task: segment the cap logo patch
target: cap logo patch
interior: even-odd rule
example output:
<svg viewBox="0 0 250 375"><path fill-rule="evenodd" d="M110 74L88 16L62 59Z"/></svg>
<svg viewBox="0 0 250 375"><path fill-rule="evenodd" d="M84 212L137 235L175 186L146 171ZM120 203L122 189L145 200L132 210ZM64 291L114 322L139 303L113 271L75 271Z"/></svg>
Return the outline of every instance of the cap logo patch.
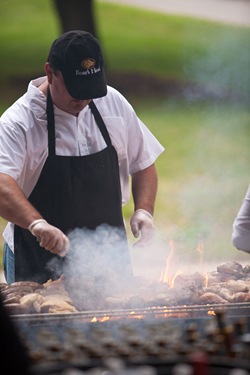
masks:
<svg viewBox="0 0 250 375"><path fill-rule="evenodd" d="M81 63L81 65L84 69L89 70L87 69L92 69L94 68L96 63L95 59L91 58L88 58L84 59Z"/></svg>

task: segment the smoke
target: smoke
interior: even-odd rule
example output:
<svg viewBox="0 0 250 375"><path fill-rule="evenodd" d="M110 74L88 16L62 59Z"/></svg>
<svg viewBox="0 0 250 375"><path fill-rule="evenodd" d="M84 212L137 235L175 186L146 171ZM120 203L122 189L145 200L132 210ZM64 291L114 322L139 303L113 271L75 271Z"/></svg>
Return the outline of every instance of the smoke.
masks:
<svg viewBox="0 0 250 375"><path fill-rule="evenodd" d="M249 255L234 249L231 242L232 225L249 183L249 137L250 65L250 42L247 32L240 40L237 28L230 30L218 31L218 37L216 41L209 39L209 35L204 35L204 43L203 50L197 47L197 53L186 60L185 71L188 81L194 83L185 88L184 95L185 99L183 113L187 115L187 123L177 135L176 139L175 152L180 154L185 152L181 166L182 170L176 170L174 176L175 181L171 182L173 187L164 203L164 197L160 198L166 207L165 219L162 214L159 223L164 229L165 243L173 239L175 243L175 262L193 264L198 270L201 266L197 248L202 241L204 245L203 264L222 262L230 260L248 260ZM174 207L173 200L175 204L174 220L168 215L168 206ZM169 155L166 163L171 163L171 152L172 145L165 145ZM161 180L159 180L159 190L161 190ZM189 135L189 126L193 128ZM156 209L155 215L156 219L158 214ZM181 136L180 145L177 143ZM166 111L174 110L170 107Z"/></svg>
<svg viewBox="0 0 250 375"><path fill-rule="evenodd" d="M71 231L68 235L70 242L70 248L68 253L69 259L66 255L66 260L64 264L64 273L67 275L82 278L92 278L102 284L102 289L106 288L111 284L113 289L115 284L123 285L131 279L132 273L132 267L130 259L128 243L124 232L121 228L112 227L106 224L102 224L94 230L92 230L85 228L77 228Z"/></svg>
<svg viewBox="0 0 250 375"><path fill-rule="evenodd" d="M208 38L206 38L203 54L199 56L194 55L193 60L188 63L185 68L188 78L205 88L206 95L213 96L215 99L240 100L246 103L250 101L250 44L248 34L239 39L236 28L230 34L227 32L218 34L217 42L212 44ZM185 94L189 100L194 100L201 99L201 92L188 90Z"/></svg>

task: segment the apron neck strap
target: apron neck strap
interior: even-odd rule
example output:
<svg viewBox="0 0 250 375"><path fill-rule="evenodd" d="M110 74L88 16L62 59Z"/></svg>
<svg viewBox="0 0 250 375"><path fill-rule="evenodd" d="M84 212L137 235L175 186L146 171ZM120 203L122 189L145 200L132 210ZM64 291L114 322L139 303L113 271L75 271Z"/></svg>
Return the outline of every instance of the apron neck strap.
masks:
<svg viewBox="0 0 250 375"><path fill-rule="evenodd" d="M92 101L89 104L90 109L94 116L96 122L103 137L108 147L112 145L110 137L105 124L95 104L92 99Z"/></svg>
<svg viewBox="0 0 250 375"><path fill-rule="evenodd" d="M48 86L47 97L47 105L46 110L47 114L48 132L48 143L49 155L55 155L55 128L54 111L53 104L49 88Z"/></svg>

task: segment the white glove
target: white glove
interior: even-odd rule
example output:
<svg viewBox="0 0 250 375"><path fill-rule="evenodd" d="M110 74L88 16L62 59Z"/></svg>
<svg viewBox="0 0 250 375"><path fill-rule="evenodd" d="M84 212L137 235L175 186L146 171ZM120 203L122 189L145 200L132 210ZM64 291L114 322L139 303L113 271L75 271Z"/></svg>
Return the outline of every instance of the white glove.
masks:
<svg viewBox="0 0 250 375"><path fill-rule="evenodd" d="M53 253L59 255L63 257L65 256L69 249L69 240L65 234L61 230L56 227L51 225L44 219L40 219L32 221L28 228L31 233L38 239L40 246Z"/></svg>
<svg viewBox="0 0 250 375"><path fill-rule="evenodd" d="M140 235L140 239L133 245L135 246L142 247L150 244L154 236L155 232L154 224L152 215L147 211L143 209L139 209L134 212L134 213L130 221L131 230L135 238L138 238Z"/></svg>

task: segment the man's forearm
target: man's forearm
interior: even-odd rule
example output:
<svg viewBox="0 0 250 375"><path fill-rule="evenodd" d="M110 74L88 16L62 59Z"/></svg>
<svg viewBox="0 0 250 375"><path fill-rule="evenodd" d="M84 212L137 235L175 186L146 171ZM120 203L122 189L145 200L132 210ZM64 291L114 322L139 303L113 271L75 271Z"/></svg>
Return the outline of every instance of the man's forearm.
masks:
<svg viewBox="0 0 250 375"><path fill-rule="evenodd" d="M147 211L153 215L156 196L158 185L158 178L156 168L154 164L149 167L139 172L135 173L132 177L132 192L134 203L134 208L135 210L139 209L143 209Z"/></svg>
<svg viewBox="0 0 250 375"><path fill-rule="evenodd" d="M0 216L6 220L18 225L26 229L28 228L29 224L33 221L42 217L36 209L31 205L14 179L6 174L0 173Z"/></svg>

